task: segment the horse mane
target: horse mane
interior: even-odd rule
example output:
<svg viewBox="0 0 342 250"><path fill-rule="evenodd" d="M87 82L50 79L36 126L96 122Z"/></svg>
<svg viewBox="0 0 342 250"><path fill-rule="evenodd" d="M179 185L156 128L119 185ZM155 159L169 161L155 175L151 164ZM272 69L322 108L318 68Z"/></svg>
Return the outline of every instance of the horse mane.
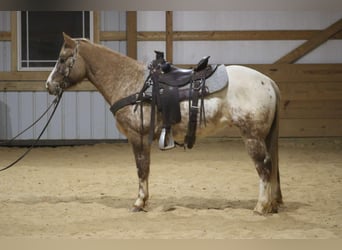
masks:
<svg viewBox="0 0 342 250"><path fill-rule="evenodd" d="M112 55L118 56L122 59L131 63L136 64L143 66L145 65L143 63L136 60L126 55L112 49L101 44L97 43L95 43L86 38L72 38L76 41L85 43L88 45L93 46L99 48L103 50L107 53L114 54Z"/></svg>
<svg viewBox="0 0 342 250"><path fill-rule="evenodd" d="M82 41L90 43L92 43L89 39L85 38L72 38L77 41Z"/></svg>
<svg viewBox="0 0 342 250"><path fill-rule="evenodd" d="M115 89L120 89L123 95L129 95L133 91L139 91L140 88L145 79L143 79L146 66L145 64L101 44L93 42L85 38L72 38L77 43L79 43L79 52L89 66L88 69L89 69L87 77L104 96L109 103L113 102L111 95L115 85ZM129 86L128 83L132 83Z"/></svg>

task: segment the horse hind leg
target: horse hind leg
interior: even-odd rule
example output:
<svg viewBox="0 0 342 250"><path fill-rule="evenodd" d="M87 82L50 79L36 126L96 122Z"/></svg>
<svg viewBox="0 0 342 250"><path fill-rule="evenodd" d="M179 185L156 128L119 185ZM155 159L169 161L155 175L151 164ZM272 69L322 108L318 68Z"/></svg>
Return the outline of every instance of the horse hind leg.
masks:
<svg viewBox="0 0 342 250"><path fill-rule="evenodd" d="M258 201L253 211L259 214L275 213L278 211L278 207L281 199L280 187L278 181L279 180L277 170L273 165L272 159L273 157L267 149L265 141L261 139L251 138L247 138L245 141L246 148L248 153L252 159L254 163L260 179L259 194Z"/></svg>

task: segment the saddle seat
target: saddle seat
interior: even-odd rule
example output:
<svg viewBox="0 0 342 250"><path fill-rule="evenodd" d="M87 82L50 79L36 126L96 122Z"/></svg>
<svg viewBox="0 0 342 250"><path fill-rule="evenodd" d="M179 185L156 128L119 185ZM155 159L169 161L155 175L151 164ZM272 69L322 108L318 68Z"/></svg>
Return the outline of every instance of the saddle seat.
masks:
<svg viewBox="0 0 342 250"><path fill-rule="evenodd" d="M173 65L169 65L165 67L163 67L163 71L164 73L159 76L159 82L173 87L181 87L189 83L191 79L193 74L193 70L191 69L185 69L177 67Z"/></svg>
<svg viewBox="0 0 342 250"><path fill-rule="evenodd" d="M182 87L190 83L191 81L199 79L203 77L206 78L210 76L216 69L216 67L208 67L208 61L210 57L211 56L208 56L201 59L194 69L187 69L176 67L176 66L169 63L170 62L165 62L161 67L163 73L159 75L158 81L163 84L165 84L172 87ZM200 76L196 77L196 75L200 75L199 72L203 72L205 73Z"/></svg>

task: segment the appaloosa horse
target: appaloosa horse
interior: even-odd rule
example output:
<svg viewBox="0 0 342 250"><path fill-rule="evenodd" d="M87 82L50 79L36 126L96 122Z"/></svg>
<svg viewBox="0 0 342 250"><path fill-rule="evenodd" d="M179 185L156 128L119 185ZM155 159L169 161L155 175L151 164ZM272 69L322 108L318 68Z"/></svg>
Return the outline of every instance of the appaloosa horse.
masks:
<svg viewBox="0 0 342 250"><path fill-rule="evenodd" d="M206 126L197 129L197 136L209 136L219 129L234 125L239 128L248 153L255 165L260 180L258 201L254 211L260 214L273 213L278 211L278 207L282 202L278 165L279 100L280 96L278 87L273 80L257 71L243 66L226 66L226 70L229 80L229 85L222 90L205 97L204 102L206 118ZM86 39L74 39L63 33L64 41L57 63L50 74L46 83L46 87L50 94L57 95L64 89L76 84L87 78L99 91L111 106L121 99L140 91L144 83L146 75L146 65L98 44L94 44ZM150 169L150 150L151 146L148 139L150 122L150 104L144 103L141 109L136 109L134 105L127 105L116 112L115 116L118 129L124 134L132 145L139 179L139 188L138 197L134 203L132 211L142 211L149 196L148 185L148 180ZM184 101L180 103L182 117L181 122L173 126L174 139L180 139L186 134L189 111L188 102ZM155 135L160 134L161 128L160 119L156 118ZM143 118L139 115L142 110L144 114Z"/></svg>

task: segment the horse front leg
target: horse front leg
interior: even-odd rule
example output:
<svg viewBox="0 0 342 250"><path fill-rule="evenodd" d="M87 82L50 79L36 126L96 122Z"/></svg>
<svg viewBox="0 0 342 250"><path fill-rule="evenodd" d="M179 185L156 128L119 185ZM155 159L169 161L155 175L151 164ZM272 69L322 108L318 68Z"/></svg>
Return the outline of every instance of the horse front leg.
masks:
<svg viewBox="0 0 342 250"><path fill-rule="evenodd" d="M139 181L139 186L138 197L135 202L133 206L132 211L135 212L145 211L144 208L149 197L148 184L148 180L150 169L150 148L151 146L146 143L142 144L140 140L136 140L138 141L132 143L133 147L133 150L135 158L137 170Z"/></svg>

